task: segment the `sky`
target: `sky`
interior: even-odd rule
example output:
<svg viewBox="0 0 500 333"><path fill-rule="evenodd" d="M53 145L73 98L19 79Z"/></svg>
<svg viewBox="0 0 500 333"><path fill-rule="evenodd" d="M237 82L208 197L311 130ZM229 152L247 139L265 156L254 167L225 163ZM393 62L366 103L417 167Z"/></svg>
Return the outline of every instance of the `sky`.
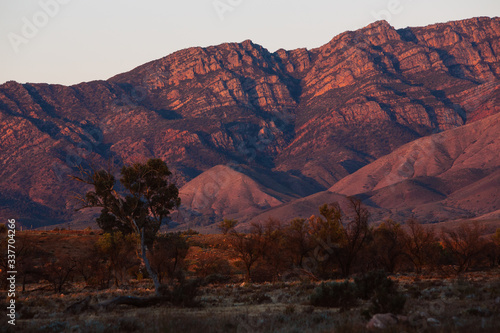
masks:
<svg viewBox="0 0 500 333"><path fill-rule="evenodd" d="M273 52L278 49L313 48L323 45L342 32L361 28L383 18L396 28L425 25L480 16L500 17L500 0L351 0L347 1L323 0L21 0L0 0L0 84L12 80L20 82L43 82L69 85L92 80L106 79L120 73L128 71L146 62L160 58L186 47L215 45L226 42L239 42L249 39Z"/></svg>

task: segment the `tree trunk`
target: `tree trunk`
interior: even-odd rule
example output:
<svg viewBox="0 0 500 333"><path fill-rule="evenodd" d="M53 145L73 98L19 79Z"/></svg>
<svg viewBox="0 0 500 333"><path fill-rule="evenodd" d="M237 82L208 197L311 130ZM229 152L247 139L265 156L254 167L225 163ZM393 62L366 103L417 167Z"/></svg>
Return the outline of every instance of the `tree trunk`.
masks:
<svg viewBox="0 0 500 333"><path fill-rule="evenodd" d="M141 256L144 263L147 271L153 281L155 289L156 296L160 296L160 283L157 274L153 270L147 257L147 248L145 244L144 229L142 227L140 236L141 242Z"/></svg>
<svg viewBox="0 0 500 333"><path fill-rule="evenodd" d="M251 274L250 276L251 265L245 264L246 270L245 282L249 283L250 281L251 283Z"/></svg>
<svg viewBox="0 0 500 333"><path fill-rule="evenodd" d="M350 274L351 266L351 262L349 261L346 263L345 264L343 268L343 274L345 278L348 278Z"/></svg>
<svg viewBox="0 0 500 333"><path fill-rule="evenodd" d="M113 275L114 279L114 283L117 288L119 287L118 272L118 270L117 265L113 264L112 265L114 274Z"/></svg>

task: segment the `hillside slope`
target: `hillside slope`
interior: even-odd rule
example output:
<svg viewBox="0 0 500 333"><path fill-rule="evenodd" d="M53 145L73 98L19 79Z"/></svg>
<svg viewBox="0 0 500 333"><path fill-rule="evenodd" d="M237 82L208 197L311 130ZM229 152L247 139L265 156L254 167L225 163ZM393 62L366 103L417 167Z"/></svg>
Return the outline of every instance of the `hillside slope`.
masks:
<svg viewBox="0 0 500 333"><path fill-rule="evenodd" d="M289 200L289 197L265 187L252 179L243 173L235 170L228 166L220 165L212 168L203 173L186 184L180 190L180 195L182 203L180 210L181 221L194 226L211 224L219 221L214 219L231 218L241 219L243 217L249 217L269 208L282 204L284 200Z"/></svg>
<svg viewBox="0 0 500 333"><path fill-rule="evenodd" d="M347 195L356 195L373 205L392 210L394 214L406 216L414 215L430 221L483 215L500 209L500 159L498 155L500 148L500 113L465 126L420 139L405 145L341 180L329 189L329 191Z"/></svg>

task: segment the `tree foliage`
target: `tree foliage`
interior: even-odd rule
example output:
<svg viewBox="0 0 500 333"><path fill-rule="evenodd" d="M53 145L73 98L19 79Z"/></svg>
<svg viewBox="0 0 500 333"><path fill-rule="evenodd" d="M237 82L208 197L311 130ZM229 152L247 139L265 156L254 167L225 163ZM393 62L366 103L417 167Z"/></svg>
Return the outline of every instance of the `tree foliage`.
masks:
<svg viewBox="0 0 500 333"><path fill-rule="evenodd" d="M405 233L400 224L391 220L387 220L379 225L380 226L373 231L373 248L372 255L378 264L389 273L393 273L402 259L404 250L404 241Z"/></svg>
<svg viewBox="0 0 500 333"><path fill-rule="evenodd" d="M178 276L184 268L184 261L189 249L189 245L186 236L178 232L174 233L160 234L156 239L153 249L150 253L151 263L158 275L160 282L165 277L172 279Z"/></svg>
<svg viewBox="0 0 500 333"><path fill-rule="evenodd" d="M437 238L433 230L419 223L417 220L412 219L407 222L407 231L404 235L404 240L405 248L404 252L406 256L412 263L417 273L421 273L424 267L431 264L436 261L436 257L439 252Z"/></svg>
<svg viewBox="0 0 500 333"><path fill-rule="evenodd" d="M238 221L233 219L224 219L223 221L218 224L218 227L223 233L225 235L231 230L238 224Z"/></svg>
<svg viewBox="0 0 500 333"><path fill-rule="evenodd" d="M361 251L367 243L371 235L371 231L368 226L368 222L370 214L367 209L363 207L361 201L353 197L349 197L348 202L350 214L346 216L338 203L321 206L319 210L322 217L316 217L314 216L310 218L312 236L316 244L314 255L319 261L319 268L324 272L328 267L328 263L335 262L340 268L343 276L348 276L357 260Z"/></svg>
<svg viewBox="0 0 500 333"><path fill-rule="evenodd" d="M445 246L445 248L449 250L455 259L457 274L467 270L472 264L474 260L481 256L486 246L486 240L481 236L482 232L482 227L477 223L462 223L454 230L447 229L442 231L442 240Z"/></svg>
<svg viewBox="0 0 500 333"><path fill-rule="evenodd" d="M156 235L162 224L166 223L170 211L180 205L177 186L170 179L171 173L166 163L159 159L150 159L145 164L137 163L130 166L124 166L120 171L122 191L118 191L115 176L108 170L86 171L82 170L82 176L73 178L90 185L94 188L89 191L81 198L82 208L97 207L103 208L97 222L104 231L110 233L117 231L127 234L134 233L140 236L141 248L141 256L148 272L154 282L158 293L160 285L156 273L152 270L147 257L148 248L153 245Z"/></svg>

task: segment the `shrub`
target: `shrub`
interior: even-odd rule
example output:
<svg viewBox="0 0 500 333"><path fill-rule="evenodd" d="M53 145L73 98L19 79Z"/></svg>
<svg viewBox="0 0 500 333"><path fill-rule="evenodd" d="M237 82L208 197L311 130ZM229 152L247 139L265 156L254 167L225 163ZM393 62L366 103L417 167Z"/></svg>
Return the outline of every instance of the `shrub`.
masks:
<svg viewBox="0 0 500 333"><path fill-rule="evenodd" d="M375 295L370 302L372 303L369 310L371 314L384 313L388 313L399 314L403 311L406 301L406 297L398 292L392 287L382 287L375 290Z"/></svg>
<svg viewBox="0 0 500 333"><path fill-rule="evenodd" d="M201 278L205 278L211 275L217 274L225 276L230 277L232 272L231 265L227 259L221 257L221 253L214 251L206 250L208 251L202 251L198 253L192 263L192 267L194 270L197 277Z"/></svg>
<svg viewBox="0 0 500 333"><path fill-rule="evenodd" d="M193 236L201 234L197 231L190 228L189 229L181 233L182 235L189 236Z"/></svg>
<svg viewBox="0 0 500 333"><path fill-rule="evenodd" d="M354 279L355 283L356 291L358 297L366 300L371 299L371 305L368 312L372 314L383 313L401 313L406 302L406 297L398 292L396 282L388 278L386 273L383 271L372 271Z"/></svg>
<svg viewBox="0 0 500 333"><path fill-rule="evenodd" d="M403 242L405 246L404 252L406 256L410 261L414 267L417 273L421 273L424 267L433 267L439 259L440 249L434 230L421 224L417 220L412 219L407 222L406 226L407 231L404 233Z"/></svg>
<svg viewBox="0 0 500 333"><path fill-rule="evenodd" d="M346 309L357 305L356 288L354 284L347 281L341 283L335 282L323 283L318 287L314 291L310 298L311 304L315 306L328 307L339 307Z"/></svg>
<svg viewBox="0 0 500 333"><path fill-rule="evenodd" d="M458 297L462 300L469 296L469 297L476 294L477 293L477 289L475 285L469 281L462 278L459 278L454 281L453 286L453 294Z"/></svg>
<svg viewBox="0 0 500 333"><path fill-rule="evenodd" d="M110 284L114 277L112 269L111 270L107 258L102 256L97 247L93 247L90 251L81 254L80 256L76 258L76 271L84 280L87 286L94 288L103 289L109 288Z"/></svg>
<svg viewBox="0 0 500 333"><path fill-rule="evenodd" d="M199 292L199 287L200 283L199 280L185 280L178 284L176 284L169 294L171 303L177 306L188 307L195 307L199 305L199 302L195 299Z"/></svg>
<svg viewBox="0 0 500 333"><path fill-rule="evenodd" d="M356 286L357 296L362 299L367 300L371 298L374 294L377 288L383 287L387 287L394 282L387 278L387 274L383 271L379 270L369 272L359 277L354 277L354 282Z"/></svg>
<svg viewBox="0 0 500 333"><path fill-rule="evenodd" d="M255 283L274 282L277 280L275 272L276 267L262 260L261 260L259 261L258 261L254 268L251 272L250 277L251 277L251 281Z"/></svg>
<svg viewBox="0 0 500 333"><path fill-rule="evenodd" d="M223 221L218 224L218 227L223 233L225 235L238 224L238 221L233 219L224 219Z"/></svg>
<svg viewBox="0 0 500 333"><path fill-rule="evenodd" d="M151 251L149 256L151 265L158 275L158 278L161 283L165 277L172 279L180 274L185 268L185 258L189 249L189 245L186 237L180 233L169 233L158 235L153 246L153 251Z"/></svg>
<svg viewBox="0 0 500 333"><path fill-rule="evenodd" d="M272 298L268 295L264 293L255 293L250 297L252 305L253 304L261 304L272 303Z"/></svg>
<svg viewBox="0 0 500 333"><path fill-rule="evenodd" d="M118 231L119 232L106 233L99 237L95 245L96 246L97 256L106 260L108 268L111 272L116 286L127 283L130 277L128 273L130 269L136 266L138 262L136 254L136 251L138 239L136 235L132 234L125 235Z"/></svg>
<svg viewBox="0 0 500 333"><path fill-rule="evenodd" d="M211 274L204 278L203 283L204 285L213 284L221 284L229 282L231 279L231 277L227 275L217 274Z"/></svg>
<svg viewBox="0 0 500 333"><path fill-rule="evenodd" d="M480 259L485 253L487 242L481 235L485 229L478 223L476 222L472 224L463 223L454 230L443 230L442 236L442 240L445 247L451 254L455 260L456 267L455 269L457 273L460 273L466 271Z"/></svg>
<svg viewBox="0 0 500 333"><path fill-rule="evenodd" d="M256 263L262 256L264 246L263 227L254 223L250 234L237 233L233 228L229 241L235 257L241 262L245 270L245 282L251 282L251 273Z"/></svg>
<svg viewBox="0 0 500 333"><path fill-rule="evenodd" d="M287 315L293 315L295 313L296 309L295 310L295 305L291 304L290 304L288 305L287 305L284 311L284 314Z"/></svg>
<svg viewBox="0 0 500 333"><path fill-rule="evenodd" d="M72 278L73 274L75 270L76 264L75 258L66 255L62 255L57 258L53 257L44 258L42 275L44 279L48 281L53 287L55 293L61 293L63 289L69 282Z"/></svg>

